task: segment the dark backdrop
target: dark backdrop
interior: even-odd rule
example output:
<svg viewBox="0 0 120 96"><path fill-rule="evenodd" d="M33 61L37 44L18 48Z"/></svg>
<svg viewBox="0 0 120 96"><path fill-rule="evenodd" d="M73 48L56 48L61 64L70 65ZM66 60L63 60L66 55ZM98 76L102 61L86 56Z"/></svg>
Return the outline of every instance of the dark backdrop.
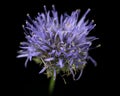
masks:
<svg viewBox="0 0 120 96"><path fill-rule="evenodd" d="M33 62L29 62L27 68L24 68L24 66L25 58L20 59L16 59L17 53L19 49L19 44L20 42L25 40L23 31L22 26L27 18L26 14L29 13L32 18L36 17L38 12L43 12L43 5L46 5L47 9L50 10L52 9L52 4L54 4L59 14L66 12L69 14L73 11L77 9L81 9L81 13L80 17L88 8L91 8L91 11L87 17L87 18L94 19L96 24L97 24L97 6L98 4L96 0L26 0L20 1L22 0L16 0L18 1L11 2L9 6L7 6L7 19L11 20L10 21L9 24L10 28L8 32L9 32L10 36L8 41L11 40L11 45L9 46L9 50L10 54L6 56L10 58L11 58L8 62L9 64L10 60L12 62L8 65L6 70L10 70L6 76L7 78L6 82L7 82L11 85L8 85L8 90L10 89L12 90L10 92L14 95L19 96L17 95L26 96L49 96L48 91L49 79L47 79L45 75L41 74L41 75L38 74L40 67L36 64ZM59 75L57 78L55 88L53 95L54 96L85 96L86 94L90 95L94 95L97 93L102 93L104 89L99 89L103 84L103 73L103 51L102 47L90 51L90 55L97 61L98 65L97 67L94 67L92 63L88 61L88 63L86 67L80 80L76 81L72 81L72 76L66 77L67 84L65 85L62 78ZM93 45L100 44L102 44L103 40L103 35L96 27L90 34L90 35L94 35L101 39L95 41Z"/></svg>

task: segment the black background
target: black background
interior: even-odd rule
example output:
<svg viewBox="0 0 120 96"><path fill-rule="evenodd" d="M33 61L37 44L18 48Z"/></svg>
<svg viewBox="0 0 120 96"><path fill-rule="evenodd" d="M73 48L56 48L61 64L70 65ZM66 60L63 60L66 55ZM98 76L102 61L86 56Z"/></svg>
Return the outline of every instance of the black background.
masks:
<svg viewBox="0 0 120 96"><path fill-rule="evenodd" d="M19 96L17 95L26 96L50 96L48 95L48 91L49 79L43 74L39 75L38 73L41 68L36 64L33 62L29 62L27 68L24 68L24 66L25 58L20 59L16 59L17 53L19 49L19 44L20 42L25 40L24 37L22 26L27 18L26 14L29 13L32 18L34 19L37 15L38 12L42 12L44 11L43 6L46 5L47 9L50 10L52 9L52 5L54 4L59 14L62 14L66 12L70 15L71 12L77 9L81 9L81 13L80 17L88 8L91 8L91 12L88 14L87 18L92 19L90 20L94 19L96 24L97 24L97 8L98 2L95 0L30 0L25 0L23 1L19 0L17 1L11 2L9 6L6 7L7 19L10 21L5 26L9 25L8 30L7 28L5 29L8 34L7 36L9 37L8 42L12 45L6 47L10 49L6 51L10 52L9 53L5 58L9 58L9 60L4 59L8 66L5 69L7 73L7 74L3 76L7 77L5 83L9 85L4 89L8 89L12 95ZM104 46L103 42L104 38L104 34L99 30L97 30L97 25L96 28L92 31L91 31L90 35L94 35L100 39L94 42L93 46L99 44L103 45L101 47L90 51L90 55L97 61L98 65L97 67L94 67L92 63L88 61L88 63L86 67L80 80L76 81L72 81L72 76L66 77L65 78L67 82L67 84L65 85L62 78L59 75L57 78L54 91L53 96L80 96L84 96L87 94L91 95L95 95L96 93L100 93L99 94L104 92L104 87L106 86L104 82L104 72L103 68L104 62L103 48Z"/></svg>

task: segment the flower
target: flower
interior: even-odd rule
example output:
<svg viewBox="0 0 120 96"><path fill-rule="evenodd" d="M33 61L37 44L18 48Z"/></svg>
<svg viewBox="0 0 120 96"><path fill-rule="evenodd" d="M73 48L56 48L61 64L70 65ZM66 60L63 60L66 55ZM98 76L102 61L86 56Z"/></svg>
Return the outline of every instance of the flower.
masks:
<svg viewBox="0 0 120 96"><path fill-rule="evenodd" d="M78 20L79 14L80 14L80 10L73 11L71 15L65 14L60 16L60 20L58 17L58 14L56 10L55 9L54 5L52 6L53 10L51 12L46 10L46 6L44 6L45 13L38 13L38 16L34 19L36 20L32 20L28 13L27 15L29 19L29 21L30 22L26 21L26 25L24 26L23 27L27 41L25 42L21 42L21 47L20 45L21 50L17 53L19 53L18 58L25 57L27 58L25 62L25 67L27 67L28 59L29 61L33 60L37 63L38 63L43 67L39 73L42 74L40 73L46 72L47 77L52 77L53 75L55 80L56 79L56 75L60 73L60 72L64 74L64 75L68 75L68 76L72 74L74 80L78 80L81 76L84 68L87 63L87 60L90 59L94 64L96 67L96 61L90 56L89 56L88 52L90 49L91 44L92 46L92 41L96 40L97 38L94 36L88 36L89 33L96 25L92 19L92 21L84 20L86 19L86 15L89 13L90 9L87 10L80 20ZM80 70L80 74L77 79L76 76L75 76Z"/></svg>

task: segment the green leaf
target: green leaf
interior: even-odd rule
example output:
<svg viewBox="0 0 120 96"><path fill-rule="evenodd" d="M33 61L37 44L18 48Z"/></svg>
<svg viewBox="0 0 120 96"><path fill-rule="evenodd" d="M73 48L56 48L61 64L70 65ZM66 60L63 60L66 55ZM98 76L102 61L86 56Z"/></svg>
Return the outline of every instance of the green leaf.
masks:
<svg viewBox="0 0 120 96"><path fill-rule="evenodd" d="M41 59L40 59L36 57L34 57L33 60L34 61L38 64L41 64L42 63Z"/></svg>

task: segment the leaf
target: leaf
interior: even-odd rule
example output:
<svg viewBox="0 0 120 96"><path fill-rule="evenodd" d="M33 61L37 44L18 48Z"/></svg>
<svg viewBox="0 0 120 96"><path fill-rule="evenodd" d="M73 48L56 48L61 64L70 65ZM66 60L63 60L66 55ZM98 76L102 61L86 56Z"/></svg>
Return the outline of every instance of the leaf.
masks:
<svg viewBox="0 0 120 96"><path fill-rule="evenodd" d="M33 60L34 61L38 64L42 64L42 63L41 59L40 59L36 57L34 57Z"/></svg>

